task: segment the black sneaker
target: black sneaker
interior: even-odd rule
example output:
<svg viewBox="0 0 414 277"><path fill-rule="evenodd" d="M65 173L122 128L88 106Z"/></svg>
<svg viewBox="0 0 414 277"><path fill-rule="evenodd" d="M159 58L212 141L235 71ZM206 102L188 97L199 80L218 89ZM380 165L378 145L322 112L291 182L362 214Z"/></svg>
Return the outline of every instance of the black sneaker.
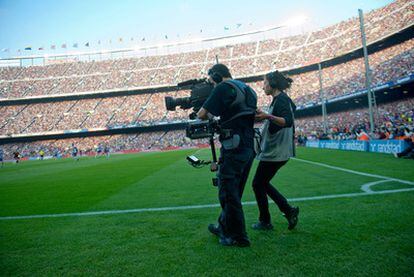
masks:
<svg viewBox="0 0 414 277"><path fill-rule="evenodd" d="M286 217L286 218L288 222L288 228L289 230L293 230L294 229L298 222L299 207L292 207L288 214L283 215Z"/></svg>
<svg viewBox="0 0 414 277"><path fill-rule="evenodd" d="M273 225L270 223L266 223L259 221L259 222L252 225L252 229L257 230L273 230Z"/></svg>
<svg viewBox="0 0 414 277"><path fill-rule="evenodd" d="M231 238L227 237L221 237L219 241L220 244L224 246L230 246L245 247L249 247L250 245L250 241L247 239L239 240L235 240Z"/></svg>
<svg viewBox="0 0 414 277"><path fill-rule="evenodd" d="M209 224L208 226L208 230L213 234L219 237L222 237L222 233L221 228L217 225L213 224Z"/></svg>

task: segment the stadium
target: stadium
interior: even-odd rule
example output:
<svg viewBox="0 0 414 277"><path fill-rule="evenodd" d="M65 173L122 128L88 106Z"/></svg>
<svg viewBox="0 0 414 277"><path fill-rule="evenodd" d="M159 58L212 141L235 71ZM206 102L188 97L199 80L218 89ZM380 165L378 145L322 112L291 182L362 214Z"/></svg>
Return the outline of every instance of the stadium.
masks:
<svg viewBox="0 0 414 277"><path fill-rule="evenodd" d="M414 1L397 0L385 6L323 28L288 36L275 36L277 27L229 36L175 42L116 50L49 55L27 55L0 59L0 146L5 162L0 170L0 232L1 248L0 271L3 276L29 275L217 275L264 276L291 275L412 275L414 266L414 175L412 150L405 159L393 157L413 144L414 134ZM214 222L220 209L217 199L217 189L211 185L212 173L207 169L194 169L186 162L186 156L195 154L204 159L211 159L208 140L192 140L185 137L190 110L167 111L164 97L189 97L190 87L176 85L187 80L205 78L208 70L218 61L229 67L235 79L245 82L257 92L259 108L268 109L270 101L263 91L263 75L277 69L294 80L288 93L298 108L295 114L296 156L283 168L275 181L282 192L301 208L299 224L295 230L288 232L286 222L271 206L275 230L264 233L247 229L253 245L246 249L221 247L206 229L208 223ZM257 208L249 177L243 197L243 208L248 226L257 219ZM76 160L71 157L74 146L80 151Z"/></svg>

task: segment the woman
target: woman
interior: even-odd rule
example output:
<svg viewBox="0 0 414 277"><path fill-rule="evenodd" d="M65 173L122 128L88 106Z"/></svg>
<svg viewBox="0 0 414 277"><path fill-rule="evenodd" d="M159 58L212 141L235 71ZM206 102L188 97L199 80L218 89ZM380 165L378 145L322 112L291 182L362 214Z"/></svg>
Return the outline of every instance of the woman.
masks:
<svg viewBox="0 0 414 277"><path fill-rule="evenodd" d="M260 161L253 181L253 187L260 214L259 217L259 222L253 225L253 229L262 230L268 230L273 229L269 212L267 196L269 196L277 205L288 221L288 229L291 230L295 227L298 221L299 208L290 206L286 199L276 188L272 186L270 182L280 168L288 162L289 158L295 156L294 135L294 112L296 108L294 103L284 91L291 86L293 80L276 71L264 75L264 91L266 95L271 95L273 99L269 108L269 114L258 109L255 120L260 121L266 120L263 127L261 144L256 158Z"/></svg>

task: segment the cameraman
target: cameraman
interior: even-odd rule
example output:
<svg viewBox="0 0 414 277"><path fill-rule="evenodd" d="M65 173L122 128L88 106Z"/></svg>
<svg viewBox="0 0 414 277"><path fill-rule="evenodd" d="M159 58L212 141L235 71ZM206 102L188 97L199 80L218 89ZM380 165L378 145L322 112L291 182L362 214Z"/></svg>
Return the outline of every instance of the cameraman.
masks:
<svg viewBox="0 0 414 277"><path fill-rule="evenodd" d="M294 133L294 114L296 107L292 100L284 91L291 87L292 79L286 77L281 73L276 71L265 74L263 88L266 95L271 95L273 99L269 108L269 113L258 110L256 116L256 121L261 121L266 120L263 127L260 149L256 150L257 154L256 158L260 161L253 181L253 188L259 209L259 222L253 225L253 229L260 230L273 230L268 205L267 195L275 202L288 221L288 229L291 230L296 226L298 219L299 208L290 206L285 198L270 182L277 172L282 167L288 162L289 158L295 156Z"/></svg>
<svg viewBox="0 0 414 277"><path fill-rule="evenodd" d="M257 107L257 97L255 92L251 88L241 81L233 80L228 68L222 64L215 64L208 72L209 80L215 86L207 100L197 114L198 119L208 119L211 115L220 116L220 135L219 139L221 143L219 166L217 175L218 179L219 199L222 210L217 225L211 224L207 227L209 231L220 238L219 243L225 246L238 246L242 247L249 246L250 244L245 227L245 223L241 200L245 185L254 157L253 143L254 135L254 117Z"/></svg>

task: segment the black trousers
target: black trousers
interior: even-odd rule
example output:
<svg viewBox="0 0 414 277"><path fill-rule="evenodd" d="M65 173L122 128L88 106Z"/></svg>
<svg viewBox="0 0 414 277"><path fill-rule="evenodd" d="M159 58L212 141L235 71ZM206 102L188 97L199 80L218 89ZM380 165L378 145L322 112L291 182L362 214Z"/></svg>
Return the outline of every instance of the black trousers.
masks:
<svg viewBox="0 0 414 277"><path fill-rule="evenodd" d="M244 189L254 157L253 149L249 148L239 148L241 149L229 150L221 149L221 153L218 177L219 181L218 186L219 199L222 210L218 219L219 225L224 236L237 240L246 240L248 239L245 226L245 221L241 201Z"/></svg>
<svg viewBox="0 0 414 277"><path fill-rule="evenodd" d="M408 146L405 150L399 153L397 153L398 158L399 157L403 157L408 156L412 151L413 153L414 147L414 143L410 140L408 140L409 145Z"/></svg>
<svg viewBox="0 0 414 277"><path fill-rule="evenodd" d="M253 188L258 206L259 210L259 221L266 223L270 223L271 218L269 213L268 200L267 196L269 196L276 204L281 212L285 213L289 212L291 208L286 199L270 182L280 168L287 163L287 161L275 162L270 162L260 161L258 166L256 172L253 182Z"/></svg>

